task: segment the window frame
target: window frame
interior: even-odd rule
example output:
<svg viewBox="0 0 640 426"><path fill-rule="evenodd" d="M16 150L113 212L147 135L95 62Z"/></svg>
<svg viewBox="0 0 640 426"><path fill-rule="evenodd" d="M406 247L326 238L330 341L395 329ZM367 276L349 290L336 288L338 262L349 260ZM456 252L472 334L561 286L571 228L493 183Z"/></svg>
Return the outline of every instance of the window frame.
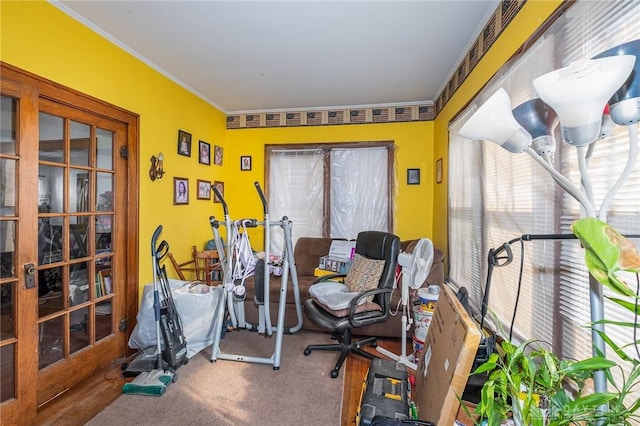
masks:
<svg viewBox="0 0 640 426"><path fill-rule="evenodd" d="M387 149L387 180L388 184L387 197L389 201L387 205L387 232L393 232L394 226L394 189L396 186L394 158L394 151L395 145L393 141L373 141L369 142L335 142L300 144L266 144L264 149L265 161L265 194L268 200L270 197L270 165L271 155L273 151L285 151L314 150L322 152L323 158L323 193L324 197L323 202L323 213L322 236L326 238L330 238L331 216L331 186L330 182L331 170L331 151L337 149L359 149L382 148Z"/></svg>
<svg viewBox="0 0 640 426"><path fill-rule="evenodd" d="M511 96L512 107L536 96L531 85L533 78L553 70L567 66L573 60L592 57L616 45L640 38L640 29L627 24L640 20L640 4L616 4L581 1L573 4L565 16L545 26L527 44L527 49L504 65L449 125L449 217L450 281L453 288L468 287L474 312L478 319L488 271L488 251L524 234L571 234L570 225L579 215L578 203L557 185L547 196L548 220L553 222L550 232L518 223L510 235L492 236L492 228L501 227L508 229L510 217L491 224L491 216L496 212L488 209L486 198L493 196L490 187L498 177L508 182L513 176L504 176L506 169L518 169L512 165L524 157L511 154L489 141L463 141L458 132L463 123L480 105L502 85ZM528 270L524 273L537 277L545 268L552 271L547 298L551 304L550 319L541 314L536 305L532 305L531 314L522 316L523 330L531 329L531 333L514 332L513 340L519 342L530 338L543 340L559 355L569 358L586 358L592 351L589 317L588 273L584 264L584 251L576 240L546 241L550 261L543 261L531 253L543 242L524 242ZM628 143L628 128L616 126L613 134L598 142L588 170L596 190L596 209L624 165L626 157L612 164L616 150L623 150ZM608 222L624 234L639 234L640 196L640 162L636 161L633 173L616 196L609 212ZM504 309L496 324L490 325L506 338L512 317L504 312L514 308L515 301L507 294L517 283L520 247L514 243L511 247L514 255L511 278L493 269L488 311ZM578 186L580 181L574 147L562 142L557 125L555 137L557 146L554 166ZM605 299L605 318L617 321L630 321L621 308ZM628 342L631 330L607 325L606 332L616 342ZM510 199L516 204L524 202L532 203L527 194L515 191L506 184L501 191L510 191ZM523 285L522 292L539 292L540 279ZM537 178L548 180L551 176L540 168L531 171ZM546 55L534 56L544 43L549 50ZM607 164L599 167L595 164L599 155L607 160ZM635 276L627 276L630 285L635 291ZM467 164L472 151L475 155L472 167ZM511 165L507 167L497 165L502 159ZM611 350L607 348L607 356L616 359ZM619 377L619 371L613 371L614 376ZM510 210L515 217L517 208ZM468 148L465 144L479 144ZM461 231L468 234L461 239ZM537 214L533 209L526 214Z"/></svg>

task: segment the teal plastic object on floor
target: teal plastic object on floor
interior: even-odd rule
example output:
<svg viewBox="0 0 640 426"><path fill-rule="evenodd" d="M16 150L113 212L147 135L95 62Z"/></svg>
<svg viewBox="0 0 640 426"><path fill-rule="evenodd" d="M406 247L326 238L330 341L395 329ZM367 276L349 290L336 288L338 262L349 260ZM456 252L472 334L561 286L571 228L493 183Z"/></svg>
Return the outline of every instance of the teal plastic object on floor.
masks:
<svg viewBox="0 0 640 426"><path fill-rule="evenodd" d="M123 393L128 394L134 394L156 396L162 396L166 391L168 386L173 380L173 373L162 370L155 369L148 372L144 372L140 374L132 381L123 385Z"/></svg>

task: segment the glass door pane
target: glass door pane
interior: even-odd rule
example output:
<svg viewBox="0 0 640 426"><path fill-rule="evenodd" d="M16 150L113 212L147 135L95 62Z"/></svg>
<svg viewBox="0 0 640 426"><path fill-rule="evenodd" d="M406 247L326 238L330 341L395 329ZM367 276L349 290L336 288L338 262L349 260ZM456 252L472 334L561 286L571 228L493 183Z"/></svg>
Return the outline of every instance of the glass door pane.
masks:
<svg viewBox="0 0 640 426"><path fill-rule="evenodd" d="M85 124L76 122L72 120L70 124L71 131L70 140L70 164L82 166L89 166L90 129L91 130L90 126Z"/></svg>
<svg viewBox="0 0 640 426"><path fill-rule="evenodd" d="M1 96L0 105L0 364L0 403L7 401L16 397L16 351L17 347L16 322L16 305L17 267L16 260L17 200L18 192L16 176L18 161L16 156L17 134L17 117L18 99L6 96Z"/></svg>
<svg viewBox="0 0 640 426"><path fill-rule="evenodd" d="M118 156L115 147L128 146L128 129L136 124L133 116L72 91L24 75L1 63L0 98L0 419L2 424L35 424L38 407L55 399L113 361L125 356L127 334L117 329L125 320L125 310L132 310L126 299L127 274L126 211L127 181L129 167L125 158ZM59 96L60 103L51 99Z"/></svg>
<svg viewBox="0 0 640 426"><path fill-rule="evenodd" d="M39 159L43 161L61 163L64 161L64 118L41 112L39 115L39 130L40 134L39 143Z"/></svg>
<svg viewBox="0 0 640 426"><path fill-rule="evenodd" d="M39 368L41 369L71 358L77 352L115 333L111 312L112 301L115 295L111 280L114 250L111 238L115 215L113 203L114 179L114 131L97 125L87 119L86 123L71 117L63 117L64 111L54 106L55 114L40 111L38 220L39 300L38 310L39 326Z"/></svg>

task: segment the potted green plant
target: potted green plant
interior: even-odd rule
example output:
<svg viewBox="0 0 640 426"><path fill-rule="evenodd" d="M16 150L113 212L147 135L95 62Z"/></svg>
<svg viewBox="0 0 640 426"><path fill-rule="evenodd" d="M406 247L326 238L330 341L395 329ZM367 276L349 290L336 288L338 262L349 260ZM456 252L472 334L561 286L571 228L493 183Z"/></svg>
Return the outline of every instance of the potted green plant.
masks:
<svg viewBox="0 0 640 426"><path fill-rule="evenodd" d="M640 341L633 341L621 346L615 342L604 331L597 331L606 343L629 368L621 383L615 381L610 369L622 367L602 354L583 360L566 360L558 358L551 350L545 349L538 341L527 341L517 346L507 341L500 343L501 353L493 353L487 361L476 369L473 374L487 373L487 380L482 388L481 399L476 408L478 423L486 422L490 426L498 425L510 417L517 425L532 425L615 424L630 425L639 420L640 400L626 401L628 395L640 388L640 352L637 348ZM585 260L587 267L594 278L620 296L608 298L631 312L635 319L630 322L616 322L604 319L599 323L629 327L637 327L638 310L638 297L618 275L619 271L640 272L640 255L634 245L609 225L595 218L584 218L575 222L571 228L585 249ZM608 392L593 393L587 390L591 375L596 370L604 370L609 386ZM627 345L634 345L639 358L628 355L624 350Z"/></svg>
<svg viewBox="0 0 640 426"><path fill-rule="evenodd" d="M538 341L529 340L517 346L508 341L504 341L500 344L501 352L492 354L489 359L475 370L474 374L488 373L488 377L482 389L481 400L475 410L480 419L486 419L489 426L498 425L506 419L512 418L515 423L521 425L546 425L559 418L559 413L566 412L569 404L578 400L581 405L594 408L614 398L610 395L585 396L578 399L573 398L569 390L572 383L577 389L581 393L593 371L613 367L616 363L603 357L593 357L582 361L560 359Z"/></svg>
<svg viewBox="0 0 640 426"><path fill-rule="evenodd" d="M633 291L629 286L618 274L623 271L640 274L640 253L635 245L607 223L595 218L588 217L576 221L572 226L572 231L581 242L585 250L585 263L591 275L601 284L612 290L618 296L609 296L609 300L629 311L633 320L629 322L618 322L605 319L597 323L633 328L633 340L621 346L610 338L607 333L599 330L595 330L607 345L619 358L622 362L628 364L627 375L623 375L622 383L617 383L609 371L605 371L610 390L616 397L609 400L608 410L596 412L597 421L601 424L633 424L629 421L640 422L640 398L628 404L627 398L633 391L637 392L640 387L640 340L637 336L638 320L640 313L638 293ZM636 357L631 356L623 349L633 347Z"/></svg>

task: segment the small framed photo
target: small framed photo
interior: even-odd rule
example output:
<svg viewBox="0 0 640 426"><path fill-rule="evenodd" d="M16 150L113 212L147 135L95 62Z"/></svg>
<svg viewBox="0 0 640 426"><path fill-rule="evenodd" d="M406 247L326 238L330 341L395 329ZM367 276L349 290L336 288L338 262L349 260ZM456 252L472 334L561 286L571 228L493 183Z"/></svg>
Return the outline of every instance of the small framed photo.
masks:
<svg viewBox="0 0 640 426"><path fill-rule="evenodd" d="M436 183L438 184L442 183L443 177L443 160L444 159L440 158L436 161L435 176L436 174Z"/></svg>
<svg viewBox="0 0 640 426"><path fill-rule="evenodd" d="M174 177L174 205L189 204L189 182L187 178Z"/></svg>
<svg viewBox="0 0 640 426"><path fill-rule="evenodd" d="M250 156L241 156L241 165L240 170L243 171L251 171L252 169L252 157Z"/></svg>
<svg viewBox="0 0 640 426"><path fill-rule="evenodd" d="M201 140L199 142L199 163L203 164L210 165L210 144Z"/></svg>
<svg viewBox="0 0 640 426"><path fill-rule="evenodd" d="M407 184L410 185L419 185L420 183L420 169L416 168L409 168L411 169L407 169Z"/></svg>
<svg viewBox="0 0 640 426"><path fill-rule="evenodd" d="M210 200L211 196L211 181L201 180L198 179L197 182L198 187L198 191L197 198L200 199L206 200Z"/></svg>
<svg viewBox="0 0 640 426"><path fill-rule="evenodd" d="M178 137L177 154L190 157L191 155L191 144L192 136L191 134L181 130L178 130Z"/></svg>
<svg viewBox="0 0 640 426"><path fill-rule="evenodd" d="M214 146L214 164L216 165L220 165L220 167L223 163L223 148L219 146L215 145Z"/></svg>
<svg viewBox="0 0 640 426"><path fill-rule="evenodd" d="M223 198L224 198L224 183L220 181L215 181L214 180L213 185L219 191ZM214 191L213 199L214 203L220 203L221 201L215 193Z"/></svg>

